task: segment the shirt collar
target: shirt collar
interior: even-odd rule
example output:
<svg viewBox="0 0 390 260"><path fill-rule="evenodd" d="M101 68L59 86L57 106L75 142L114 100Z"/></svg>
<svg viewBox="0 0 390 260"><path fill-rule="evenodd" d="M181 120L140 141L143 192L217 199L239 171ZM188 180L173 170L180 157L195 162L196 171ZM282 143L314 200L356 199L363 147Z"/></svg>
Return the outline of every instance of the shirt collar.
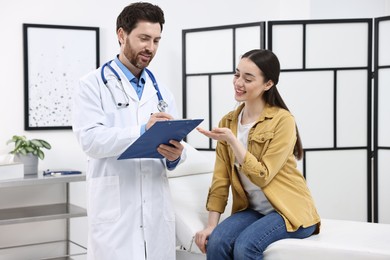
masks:
<svg viewBox="0 0 390 260"><path fill-rule="evenodd" d="M116 56L114 60L115 62L125 75L128 80L131 81L134 79L136 79L138 83L138 80L126 66L119 60L118 56ZM146 82L145 74L145 70L142 70L141 76L140 78L141 82Z"/></svg>
<svg viewBox="0 0 390 260"><path fill-rule="evenodd" d="M265 104L263 111L260 116L256 121L257 122L255 123L260 122L265 120L265 118L273 118L277 112L278 110L278 108L274 106L270 106L269 104ZM245 105L245 103L242 103L237 109L228 115L227 119L232 120L237 120L238 118L239 113L241 112Z"/></svg>

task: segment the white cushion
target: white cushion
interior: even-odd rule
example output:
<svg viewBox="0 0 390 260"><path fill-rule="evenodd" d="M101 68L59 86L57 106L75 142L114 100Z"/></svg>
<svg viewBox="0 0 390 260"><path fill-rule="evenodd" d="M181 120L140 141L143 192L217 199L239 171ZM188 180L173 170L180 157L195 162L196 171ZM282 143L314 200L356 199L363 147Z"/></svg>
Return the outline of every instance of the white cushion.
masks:
<svg viewBox="0 0 390 260"><path fill-rule="evenodd" d="M169 179L172 196L175 209L176 221L176 237L180 245L184 247L186 251L193 253L200 253L200 251L193 240L195 233L203 229L207 223L208 216L208 212L206 209L206 202L209 188L211 184L212 176L212 172ZM231 201L230 198L225 212L221 215L221 221L231 214Z"/></svg>
<svg viewBox="0 0 390 260"><path fill-rule="evenodd" d="M339 220L323 219L320 234L304 239L286 239L278 241L270 245L264 253L264 260L284 260L289 259L310 260L314 259L319 260L343 260L347 259L354 260L390 260L390 224L378 224L353 221Z"/></svg>
<svg viewBox="0 0 390 260"><path fill-rule="evenodd" d="M211 160L205 155L200 152L186 142L181 142L184 146L185 158L184 162L179 164L174 170L168 172L168 176L169 178L189 175L205 173L208 172L212 172L214 167L213 160Z"/></svg>

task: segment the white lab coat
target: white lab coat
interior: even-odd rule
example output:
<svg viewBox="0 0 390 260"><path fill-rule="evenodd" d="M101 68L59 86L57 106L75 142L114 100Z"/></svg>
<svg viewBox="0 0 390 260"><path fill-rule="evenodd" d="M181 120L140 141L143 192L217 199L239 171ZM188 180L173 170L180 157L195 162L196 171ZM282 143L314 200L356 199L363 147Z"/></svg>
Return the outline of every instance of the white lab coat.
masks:
<svg viewBox="0 0 390 260"><path fill-rule="evenodd" d="M125 108L117 108L111 95L101 78L101 68L97 69L81 79L78 87L75 91L73 113L73 129L84 152L88 155L87 178L88 246L88 260L170 260L175 259L175 219L166 172L165 160L155 159L139 159L117 160L118 156L134 141L140 136L141 125L146 124L152 112L157 112L158 97L150 79L146 73L147 78L141 100L116 63L112 61L111 66L117 71L121 78L126 92L130 98L129 106ZM167 89L159 86L163 98L168 104L168 113L177 118L177 111L173 96ZM113 84L117 102L125 102L125 98L116 80L112 77L113 73L106 67L105 74L109 84Z"/></svg>

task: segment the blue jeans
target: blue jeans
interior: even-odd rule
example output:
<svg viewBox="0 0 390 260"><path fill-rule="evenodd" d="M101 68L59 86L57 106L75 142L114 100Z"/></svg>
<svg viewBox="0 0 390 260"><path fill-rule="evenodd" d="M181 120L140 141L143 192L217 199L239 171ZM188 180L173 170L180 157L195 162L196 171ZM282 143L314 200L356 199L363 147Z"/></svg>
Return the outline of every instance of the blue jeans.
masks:
<svg viewBox="0 0 390 260"><path fill-rule="evenodd" d="M313 234L316 228L316 225L306 228L300 228L294 232L287 232L284 220L278 213L274 211L266 215L250 209L244 211L235 213L220 223L214 230L209 237L207 245L207 260L225 260L229 259L242 260L248 260L252 259L263 260L263 253L270 244L276 241L287 238L306 238Z"/></svg>

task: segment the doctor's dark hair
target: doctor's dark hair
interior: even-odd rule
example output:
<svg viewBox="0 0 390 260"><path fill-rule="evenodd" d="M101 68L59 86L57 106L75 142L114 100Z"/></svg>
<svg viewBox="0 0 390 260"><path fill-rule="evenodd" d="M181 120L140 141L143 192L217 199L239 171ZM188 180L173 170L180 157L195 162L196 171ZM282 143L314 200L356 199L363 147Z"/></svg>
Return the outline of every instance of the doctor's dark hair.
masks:
<svg viewBox="0 0 390 260"><path fill-rule="evenodd" d="M117 18L116 28L117 32L121 26L126 33L130 33L136 26L139 21L145 21L155 23L159 23L162 31L163 29L163 24L165 23L164 14L162 10L159 6L155 5L145 2L137 2L129 5L124 8Z"/></svg>
<svg viewBox="0 0 390 260"><path fill-rule="evenodd" d="M275 106L288 110L287 106L278 92L277 85L279 81L280 69L280 64L278 59L276 55L272 51L264 49L257 49L246 52L241 58L247 58L254 62L261 71L264 77L265 82L271 80L274 84L270 89L264 92L263 97L266 103L272 106ZM303 155L303 151L302 144L298 130L297 125L296 128L297 140L294 149L294 154L297 159L302 159Z"/></svg>

